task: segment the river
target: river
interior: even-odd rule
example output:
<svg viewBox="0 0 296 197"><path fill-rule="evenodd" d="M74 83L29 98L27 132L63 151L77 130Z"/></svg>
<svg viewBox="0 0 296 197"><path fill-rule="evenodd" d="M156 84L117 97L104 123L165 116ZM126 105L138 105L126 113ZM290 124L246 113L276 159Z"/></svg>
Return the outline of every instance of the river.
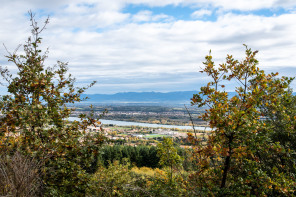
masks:
<svg viewBox="0 0 296 197"><path fill-rule="evenodd" d="M99 120L103 123L101 124L111 124L119 126L138 126L143 127L160 128L158 127L166 128L170 128L187 129L192 129L192 126L188 126L172 125L157 124L145 123L135 122L123 121L111 120L101 119ZM209 131L212 129L208 127L205 127L195 126L195 129L198 130L203 130ZM79 121L80 119L76 117L69 117L69 120L72 121L76 120Z"/></svg>

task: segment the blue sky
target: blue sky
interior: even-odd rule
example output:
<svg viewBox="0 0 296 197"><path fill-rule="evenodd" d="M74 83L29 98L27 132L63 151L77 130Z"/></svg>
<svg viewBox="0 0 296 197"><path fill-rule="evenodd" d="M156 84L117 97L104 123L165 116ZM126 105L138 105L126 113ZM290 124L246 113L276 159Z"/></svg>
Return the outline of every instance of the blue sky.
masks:
<svg viewBox="0 0 296 197"><path fill-rule="evenodd" d="M295 76L296 70L296 33L296 0L290 0L193 0L107 0L53 0L49 1L31 0L21 0L1 1L0 13L0 39L10 51L14 51L18 44L23 44L30 34L29 22L27 12L32 9L41 24L49 14L50 22L45 32L41 35L44 41L43 48L49 47L50 52L46 65L51 66L58 60L69 62L69 71L77 78L77 85L82 86L88 84L94 80L98 81L96 85L90 89L87 93L104 93L152 91L164 92L190 90L197 90L207 82L208 78L198 72L206 55L211 50L215 61L218 65L224 61L227 54L233 54L235 58L241 60L244 56L244 44L255 50L259 50L258 58L260 62L260 67L268 72L278 72L282 75ZM5 57L6 53L4 47L0 47L0 64L15 72L15 67L7 62ZM229 91L233 91L236 84L229 84ZM0 88L3 93L6 88ZM295 82L292 87L296 89Z"/></svg>

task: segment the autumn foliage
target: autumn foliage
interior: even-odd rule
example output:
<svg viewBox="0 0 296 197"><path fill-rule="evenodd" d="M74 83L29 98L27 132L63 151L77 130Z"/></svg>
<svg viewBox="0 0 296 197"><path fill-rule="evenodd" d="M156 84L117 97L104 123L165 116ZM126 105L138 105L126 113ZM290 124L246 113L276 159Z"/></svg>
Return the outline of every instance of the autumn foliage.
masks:
<svg viewBox="0 0 296 197"><path fill-rule="evenodd" d="M100 146L104 140L103 136L99 132L91 134L87 132L87 126L92 125L97 127L100 123L95 119L81 115L81 121L70 122L67 120L74 108L69 108L66 104L78 102L82 100L80 96L87 88L92 86L95 82L86 87L79 88L74 86L75 80L70 74L67 74L68 69L66 63L58 61L56 65L51 67L45 67L48 51L43 52L39 49L42 42L40 34L46 27L48 20L46 20L43 27L39 27L36 22L32 13L30 13L31 19L32 34L24 45L24 52L19 54L17 50L13 53L8 52L7 59L17 67L17 74L11 74L7 68L1 68L1 74L3 79L7 85L7 89L9 94L1 97L0 102L1 118L0 131L1 155L13 156L16 150L27 158L33 158L40 163L39 173L42 180L42 194L48 196L84 196L87 185L90 178L90 173L96 169L96 158Z"/></svg>
<svg viewBox="0 0 296 197"><path fill-rule="evenodd" d="M196 144L195 149L198 162L197 167L197 171L192 180L196 181L199 188L196 192L201 195L227 195L236 196L247 195L264 196L293 195L295 187L295 180L294 176L295 168L291 163L292 155L295 151L295 147L291 143L291 139L275 138L281 133L285 132L286 136L295 134L295 118L291 113L296 113L288 110L284 105L289 105L293 97L289 89L289 85L294 78L278 77L278 73L265 74L265 72L258 67L258 61L256 58L257 51L253 51L246 46L246 58L241 61L235 60L231 55L227 55L226 62L217 66L213 62L211 54L206 57L205 66L201 72L207 74L211 80L206 86L202 87L200 93L193 96L192 101L192 105L203 106L207 106L206 112L202 115L202 119L209 122L212 131L206 144L202 144L191 135L190 137ZM228 96L226 84L230 82L238 84L235 90L236 95L232 97ZM281 114L281 118L288 123L280 128L274 122L275 118L273 114Z"/></svg>

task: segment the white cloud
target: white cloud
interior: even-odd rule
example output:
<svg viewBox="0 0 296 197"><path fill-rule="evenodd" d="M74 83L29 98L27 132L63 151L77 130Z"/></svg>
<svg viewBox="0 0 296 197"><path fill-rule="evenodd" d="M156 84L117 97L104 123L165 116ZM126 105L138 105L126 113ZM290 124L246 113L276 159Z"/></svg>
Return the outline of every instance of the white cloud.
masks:
<svg viewBox="0 0 296 197"><path fill-rule="evenodd" d="M106 1L100 1L90 0L83 2L79 0L49 1L43 4L36 0L30 0L25 3L21 1L5 1L0 8L0 42L5 44L11 51L20 43L24 43L30 32L29 23L25 15L31 7L34 12L44 8L44 16L37 13L42 22L48 11L51 16L50 23L42 36L44 40L44 47L49 46L50 50L48 64L52 65L56 60L69 61L70 72L74 74L79 82L89 82L96 79L99 83L92 92L101 91L129 91L130 84L135 84L131 89L140 91L142 86L146 90L156 88L160 90L189 89L197 88L197 84L204 82L197 72L210 48L217 63L224 61L227 53L234 54L235 58L242 59L244 55L244 48L241 44L248 44L252 49L260 51L258 56L262 67L270 70L290 67L296 68L294 53L296 49L296 39L295 35L296 29L296 13L288 13L271 17L258 16L250 14L239 15L224 11L228 9L237 9L241 10L282 7L294 9L296 2L292 1L256 1L204 0L166 0L162 1L150 0L124 1L120 0ZM211 14L209 10L224 9L216 21L180 20L166 14L154 14L152 7L148 10L143 10L133 14L123 10L125 3L145 3L150 6L161 6L169 4L186 6L199 5L205 5L205 9L199 10L191 16L198 17ZM2 56L7 53L0 47L0 62L2 66L6 59Z"/></svg>
<svg viewBox="0 0 296 197"><path fill-rule="evenodd" d="M169 21L173 20L173 18L174 17L163 14L160 14L154 15L153 12L152 12L148 10L143 10L141 11L136 14L132 16L132 21L135 22L151 22L158 21L162 20Z"/></svg>
<svg viewBox="0 0 296 197"><path fill-rule="evenodd" d="M282 8L289 9L296 6L296 1L292 0L247 0L249 1L243 0L189 0L161 0L163 1L155 0L117 0L122 4L126 4L147 5L152 7L155 6L164 6L168 5L179 6L190 6L202 8L207 7L219 7L223 9L224 10L230 10L234 9L237 10L248 11L262 9L271 9Z"/></svg>
<svg viewBox="0 0 296 197"><path fill-rule="evenodd" d="M202 10L198 10L192 13L191 16L193 18L201 18L205 16L209 16L213 13L212 12L211 10L201 9Z"/></svg>
<svg viewBox="0 0 296 197"><path fill-rule="evenodd" d="M275 0L259 0L261 1L255 0L247 0L249 1L241 0L235 0L237 1L229 0L225 0L221 1L217 0L210 0L210 1L214 7L220 7L224 9L225 10L231 10L233 9L245 11L255 10L267 8L271 8L277 5L274 3L277 1Z"/></svg>
<svg viewBox="0 0 296 197"><path fill-rule="evenodd" d="M147 10L144 10L139 12L133 16L133 21L138 22L146 22L151 20L152 16L152 12Z"/></svg>
<svg viewBox="0 0 296 197"><path fill-rule="evenodd" d="M231 9L246 11L262 9L267 9L284 8L288 9L296 6L296 1L292 0L247 0L249 1L243 0L192 0L188 0L184 1L180 0L169 0L165 1L151 0L135 0L140 4L144 2L152 6L176 5L194 6L199 7L219 7L223 9L224 10L233 10Z"/></svg>

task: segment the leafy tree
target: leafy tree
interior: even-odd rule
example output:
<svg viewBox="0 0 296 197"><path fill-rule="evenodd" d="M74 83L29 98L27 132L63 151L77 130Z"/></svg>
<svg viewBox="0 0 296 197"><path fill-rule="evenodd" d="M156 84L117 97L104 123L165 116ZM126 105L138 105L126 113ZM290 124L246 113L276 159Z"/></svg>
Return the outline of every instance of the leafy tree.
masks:
<svg viewBox="0 0 296 197"><path fill-rule="evenodd" d="M295 141L296 123L296 104L295 106L296 97L292 95L292 90L288 89L288 91L284 92L279 95L279 99L277 104L272 103L267 101L262 97L263 103L260 107L261 112L265 119L264 123L265 125L264 131L265 131L276 148L271 149L272 152L264 151L257 153L258 157L262 158L262 162L265 164L264 168L271 173L275 171L284 175L288 177L295 177L296 171L296 145ZM275 188L272 195L277 196L281 194ZM272 94L276 94L271 87L269 90ZM285 183L281 183L279 184L286 185ZM294 183L294 191L296 185Z"/></svg>
<svg viewBox="0 0 296 197"><path fill-rule="evenodd" d="M67 74L68 69L66 63L58 61L56 65L52 67L46 67L45 63L48 53L47 49L44 54L40 48L42 40L40 34L45 28L49 21L47 18L43 27L39 27L34 18L33 14L29 11L32 30L32 35L23 46L25 52L18 54L16 49L16 52L7 54L8 61L13 63L17 69L16 75L12 74L5 68L1 68L1 74L6 83L9 95L2 96L0 102L0 109L2 114L0 130L0 137L3 144L1 150L11 151L17 149L24 154L34 157L43 162L42 173L42 178L46 189L44 195L57 196L84 196L89 178L89 173L95 171L96 162L93 162L97 156L99 146L103 143L104 139L100 133L95 133L91 134L87 132L87 128L90 124L95 126L101 122L81 114L81 122L75 121L70 123L67 119L74 109L67 107L67 103L73 103L83 101L80 97L83 92L88 88L92 86L95 82L86 87L75 87L75 78Z"/></svg>
<svg viewBox="0 0 296 197"><path fill-rule="evenodd" d="M129 196L128 193L128 188L132 181L132 179L130 175L129 165L130 165L126 160L123 165L118 162L120 161L114 161L114 163L110 162L108 168L103 168L105 167L100 166L97 172L92 176L91 181L91 186L88 192L88 196Z"/></svg>
<svg viewBox="0 0 296 197"><path fill-rule="evenodd" d="M157 154L160 159L159 164L162 166L168 166L170 170L169 174L170 180L171 183L173 179L173 169L177 167L182 163L183 159L182 157L178 155L177 150L174 146L173 140L170 138L164 137L162 143L158 143L157 146Z"/></svg>
<svg viewBox="0 0 296 197"><path fill-rule="evenodd" d="M260 106L260 110L265 119L264 123L270 127L268 128L274 132L270 132L271 137L273 141L277 141L286 148L290 148L294 150L296 149L295 129L296 111L296 96L292 95L292 90L289 89L288 91L284 92L279 95L279 100L277 105L274 103L269 102L262 98L263 102L264 103ZM275 94L273 89L268 90L273 94Z"/></svg>
<svg viewBox="0 0 296 197"><path fill-rule="evenodd" d="M269 155L269 159L274 159L281 151L280 144L271 137L270 133L274 133L262 118L265 114L259 109L266 104L270 104L275 107L282 106L281 101L285 98L289 85L293 79L285 77L277 78L278 73L265 74L265 71L259 69L256 57L257 51L253 51L246 46L246 58L241 61L235 60L231 55L227 55L226 62L217 66L213 62L211 54L206 57L205 66L201 72L207 74L211 80L206 86L202 87L200 93L193 96L192 100L192 104L200 107L207 106L207 110L201 117L203 120L208 121L210 126L213 130L209 136L207 144L205 145L191 135L189 137L196 143L195 155L198 162L198 167L193 180L198 184L199 188L195 195L233 195L286 195L292 194L295 188L295 176L291 176L281 173L284 167L279 165L270 165L263 156ZM228 95L225 83L226 81L235 82L239 85L235 88L236 95L232 97Z"/></svg>

